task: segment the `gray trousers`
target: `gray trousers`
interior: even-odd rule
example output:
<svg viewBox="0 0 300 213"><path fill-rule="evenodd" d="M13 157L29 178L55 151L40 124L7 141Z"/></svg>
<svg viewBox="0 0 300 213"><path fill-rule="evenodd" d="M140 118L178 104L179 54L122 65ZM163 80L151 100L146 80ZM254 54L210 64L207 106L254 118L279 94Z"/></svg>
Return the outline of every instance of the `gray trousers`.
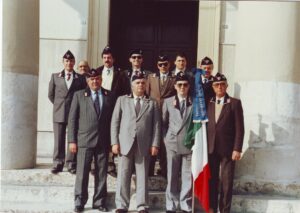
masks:
<svg viewBox="0 0 300 213"><path fill-rule="evenodd" d="M130 198L131 177L133 172L133 168L135 165L136 177L136 203L138 211L143 210L148 208L148 177L149 163L150 155L142 156L139 151L137 143L135 142L127 156L121 154L118 159L118 170L117 183L116 196L115 201L117 209L121 209L128 210L129 206Z"/></svg>
<svg viewBox="0 0 300 213"><path fill-rule="evenodd" d="M168 178L167 176L168 182L166 192L166 209L170 211L176 211L180 203L180 209L186 211L192 211L192 185L191 162L191 154L187 154L183 155L167 149L167 164ZM180 171L181 173L181 187L180 184Z"/></svg>
<svg viewBox="0 0 300 213"><path fill-rule="evenodd" d="M93 200L93 206L98 207L105 204L106 199L107 195L107 154L105 150L98 147L93 148L78 148L78 156L76 177L75 186L75 206L84 206L88 199L88 193L89 171L90 173L92 159L94 158L95 164L95 169L94 184L95 186Z"/></svg>
<svg viewBox="0 0 300 213"><path fill-rule="evenodd" d="M54 145L53 160L53 164L54 166L61 165L63 166L66 160L67 165L70 167L76 167L76 154L71 153L68 148L67 151L67 156L65 160L66 146L66 133L67 123L61 123L55 122L53 123L54 137Z"/></svg>

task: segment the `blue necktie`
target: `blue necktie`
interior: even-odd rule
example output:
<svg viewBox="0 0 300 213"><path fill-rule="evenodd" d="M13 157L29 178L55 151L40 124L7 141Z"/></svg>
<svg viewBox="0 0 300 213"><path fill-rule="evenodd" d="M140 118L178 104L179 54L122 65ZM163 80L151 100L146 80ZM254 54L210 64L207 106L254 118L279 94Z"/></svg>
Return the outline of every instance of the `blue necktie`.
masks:
<svg viewBox="0 0 300 213"><path fill-rule="evenodd" d="M94 105L97 115L98 118L100 114L100 103L99 98L98 91L95 92L96 97L94 103Z"/></svg>

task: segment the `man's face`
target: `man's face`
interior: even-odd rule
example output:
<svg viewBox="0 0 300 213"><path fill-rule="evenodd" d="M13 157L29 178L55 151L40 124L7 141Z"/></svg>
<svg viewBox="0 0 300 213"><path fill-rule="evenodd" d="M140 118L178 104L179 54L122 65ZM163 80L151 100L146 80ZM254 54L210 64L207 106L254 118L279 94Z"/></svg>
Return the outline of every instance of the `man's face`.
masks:
<svg viewBox="0 0 300 213"><path fill-rule="evenodd" d="M75 59L67 59L63 58L63 62L64 68L66 71L72 71L74 67L75 63Z"/></svg>
<svg viewBox="0 0 300 213"><path fill-rule="evenodd" d="M99 76L93 77L91 77L87 79L87 83L89 87L91 90L96 91L100 89L102 84L102 77L100 74Z"/></svg>
<svg viewBox="0 0 300 213"><path fill-rule="evenodd" d="M141 68L141 67L143 60L142 55L138 54L132 54L130 58L129 59L129 60L132 65L132 67L137 68Z"/></svg>
<svg viewBox="0 0 300 213"><path fill-rule="evenodd" d="M178 95L185 97L189 94L188 93L190 86L188 82L189 81L177 81L175 84L175 88L177 92Z"/></svg>
<svg viewBox="0 0 300 213"><path fill-rule="evenodd" d="M136 96L140 96L144 95L146 87L145 83L146 85L146 83L145 79L137 79L133 81L132 84L132 90L133 94L138 95Z"/></svg>
<svg viewBox="0 0 300 213"><path fill-rule="evenodd" d="M165 74L166 73L169 71L169 67L170 67L169 61L158 61L157 64L157 66L160 72L161 73Z"/></svg>
<svg viewBox="0 0 300 213"><path fill-rule="evenodd" d="M79 70L79 73L82 74L86 73L89 69L88 63L84 61L80 61L82 62L79 62L78 66Z"/></svg>
<svg viewBox="0 0 300 213"><path fill-rule="evenodd" d="M102 59L103 63L105 67L109 68L113 66L114 60L111 54L103 54Z"/></svg>
<svg viewBox="0 0 300 213"><path fill-rule="evenodd" d="M225 96L228 85L226 81L223 81L219 82L214 82L212 85L214 91L217 97L221 98L221 97Z"/></svg>
<svg viewBox="0 0 300 213"><path fill-rule="evenodd" d="M212 74L213 68L213 64L209 65L201 65L200 67L201 69L206 71L205 78L209 78Z"/></svg>
<svg viewBox="0 0 300 213"><path fill-rule="evenodd" d="M186 58L179 56L177 56L175 61L174 63L177 69L182 71L186 69L187 62Z"/></svg>

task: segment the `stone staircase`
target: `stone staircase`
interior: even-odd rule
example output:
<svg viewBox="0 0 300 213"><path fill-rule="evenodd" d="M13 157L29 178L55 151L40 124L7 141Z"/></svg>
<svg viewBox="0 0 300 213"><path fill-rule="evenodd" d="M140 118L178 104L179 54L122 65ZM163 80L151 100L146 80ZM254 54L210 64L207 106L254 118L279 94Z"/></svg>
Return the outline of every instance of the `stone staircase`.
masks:
<svg viewBox="0 0 300 213"><path fill-rule="evenodd" d="M1 170L1 201L0 212L14 212L66 213L73 212L73 206L75 175L72 175L65 171L56 175L50 174L50 164L39 164L36 168L32 169L14 170ZM232 212L259 213L300 213L300 197L253 195L234 195L232 206ZM150 212L157 213L165 212L165 192L166 180L161 177L155 177L149 179L149 185L150 191L149 198ZM113 213L114 207L114 202L116 179L108 175L108 190L109 190L107 202L109 208ZM134 180L131 183L132 193L130 211L135 213L135 189ZM100 212L91 208L92 204L90 198L85 208L85 212ZM89 196L91 198L93 194L93 183L94 177L90 175ZM203 212L196 201L196 208L195 212L199 213Z"/></svg>

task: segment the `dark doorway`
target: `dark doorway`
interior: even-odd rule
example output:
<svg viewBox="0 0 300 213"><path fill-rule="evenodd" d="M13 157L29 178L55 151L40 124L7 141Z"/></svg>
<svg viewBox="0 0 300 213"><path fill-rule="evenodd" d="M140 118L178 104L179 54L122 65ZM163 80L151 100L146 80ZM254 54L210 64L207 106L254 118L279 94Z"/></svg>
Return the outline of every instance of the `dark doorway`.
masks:
<svg viewBox="0 0 300 213"><path fill-rule="evenodd" d="M196 60L198 28L198 14L199 2L195 0L184 0L179 1L161 0L111 0L110 33L109 37L111 47L115 50L116 62L121 68L128 68L129 64L128 60L130 50L137 48L141 48L144 53L144 67L152 71L156 71L156 60L158 55L162 53L168 54L174 61L175 53L179 51L184 52L188 58L188 66L192 67L196 66Z"/></svg>

